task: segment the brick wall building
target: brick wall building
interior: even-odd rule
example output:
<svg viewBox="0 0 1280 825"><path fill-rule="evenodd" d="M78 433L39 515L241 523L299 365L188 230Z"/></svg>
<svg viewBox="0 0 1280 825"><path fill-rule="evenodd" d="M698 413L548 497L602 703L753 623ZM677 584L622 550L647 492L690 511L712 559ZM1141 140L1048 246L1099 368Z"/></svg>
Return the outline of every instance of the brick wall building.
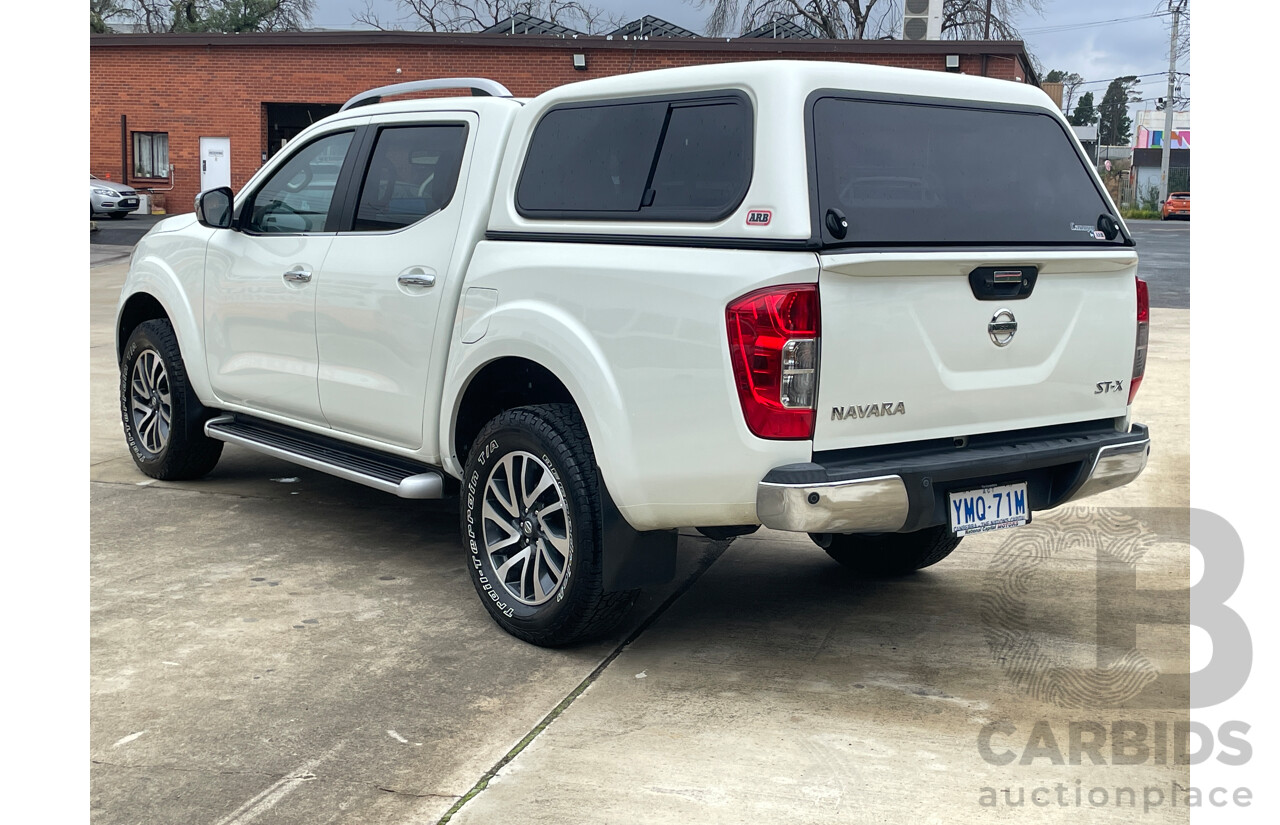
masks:
<svg viewBox="0 0 1280 825"><path fill-rule="evenodd" d="M659 38L644 40L596 37L561 38L542 35L450 34L414 32L300 32L257 34L93 35L90 43L91 173L156 191L170 212L187 212L201 186L202 138L224 138L230 142L206 140L206 146L229 146L230 184L237 191L268 157L309 122L337 110L340 104L361 91L390 83L430 77L488 77L505 85L517 96L533 96L552 87L589 78L674 66L767 59L831 60L946 71L948 55L958 57L957 71L1021 82L1037 82L1022 42L946 41L844 41L815 39ZM586 69L574 69L574 55L585 55Z"/></svg>

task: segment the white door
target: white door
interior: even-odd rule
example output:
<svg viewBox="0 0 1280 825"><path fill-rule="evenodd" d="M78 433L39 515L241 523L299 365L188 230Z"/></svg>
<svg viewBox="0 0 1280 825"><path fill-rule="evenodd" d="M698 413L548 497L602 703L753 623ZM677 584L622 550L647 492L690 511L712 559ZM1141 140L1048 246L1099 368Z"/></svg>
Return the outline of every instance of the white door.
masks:
<svg viewBox="0 0 1280 825"><path fill-rule="evenodd" d="M235 229L215 230L207 246L204 303L207 365L217 398L254 410L325 426L317 394L317 352L315 322L316 284L323 280L323 267L335 234L329 225L342 164L354 134L353 128L320 136L299 148L241 202L243 213Z"/></svg>
<svg viewBox="0 0 1280 825"><path fill-rule="evenodd" d="M223 137L200 137L201 174L200 179L200 191L207 191L214 188L231 186L230 156L230 139Z"/></svg>
<svg viewBox="0 0 1280 825"><path fill-rule="evenodd" d="M423 444L425 405L433 347L439 337L436 326L442 293L446 292L465 193L467 137L478 125L473 114L441 113L392 122L379 128L365 174L356 173L362 183L352 225L339 231L328 253L316 294L316 336L319 358L318 389L323 414L333 429L416 450Z"/></svg>

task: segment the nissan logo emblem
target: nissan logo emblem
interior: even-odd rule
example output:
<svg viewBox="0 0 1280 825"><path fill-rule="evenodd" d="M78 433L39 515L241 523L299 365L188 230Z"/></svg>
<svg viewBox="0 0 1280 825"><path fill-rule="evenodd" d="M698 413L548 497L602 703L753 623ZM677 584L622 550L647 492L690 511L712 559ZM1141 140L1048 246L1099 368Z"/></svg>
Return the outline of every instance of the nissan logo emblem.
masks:
<svg viewBox="0 0 1280 825"><path fill-rule="evenodd" d="M1000 309L992 318L987 327L988 332L993 343L999 347L1007 346L1012 340L1018 329L1018 324L1012 312L1006 309Z"/></svg>

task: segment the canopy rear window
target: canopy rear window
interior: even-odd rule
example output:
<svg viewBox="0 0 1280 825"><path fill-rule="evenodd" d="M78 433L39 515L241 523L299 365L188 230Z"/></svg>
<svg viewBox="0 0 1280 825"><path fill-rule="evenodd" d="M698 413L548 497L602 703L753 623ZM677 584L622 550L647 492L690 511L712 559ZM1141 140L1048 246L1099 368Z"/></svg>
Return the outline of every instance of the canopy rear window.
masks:
<svg viewBox="0 0 1280 825"><path fill-rule="evenodd" d="M1018 110L968 108L948 105L823 97L814 100L812 113L812 149L824 244L866 245L1051 244L1123 245L1123 233L1111 242L1095 235L1098 217L1111 210L1063 127L1049 114ZM827 210L837 210L847 219L848 231L844 238L833 237L826 225Z"/></svg>

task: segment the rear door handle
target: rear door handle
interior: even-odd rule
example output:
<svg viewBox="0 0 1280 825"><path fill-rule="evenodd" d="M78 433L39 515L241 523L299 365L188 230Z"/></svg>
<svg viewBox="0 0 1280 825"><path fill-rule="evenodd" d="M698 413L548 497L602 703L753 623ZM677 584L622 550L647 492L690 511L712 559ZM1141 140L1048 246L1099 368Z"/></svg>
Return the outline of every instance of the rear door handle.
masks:
<svg viewBox="0 0 1280 825"><path fill-rule="evenodd" d="M286 282L295 283L304 283L309 282L312 278L312 272L300 269L294 269L285 272L283 276Z"/></svg>

